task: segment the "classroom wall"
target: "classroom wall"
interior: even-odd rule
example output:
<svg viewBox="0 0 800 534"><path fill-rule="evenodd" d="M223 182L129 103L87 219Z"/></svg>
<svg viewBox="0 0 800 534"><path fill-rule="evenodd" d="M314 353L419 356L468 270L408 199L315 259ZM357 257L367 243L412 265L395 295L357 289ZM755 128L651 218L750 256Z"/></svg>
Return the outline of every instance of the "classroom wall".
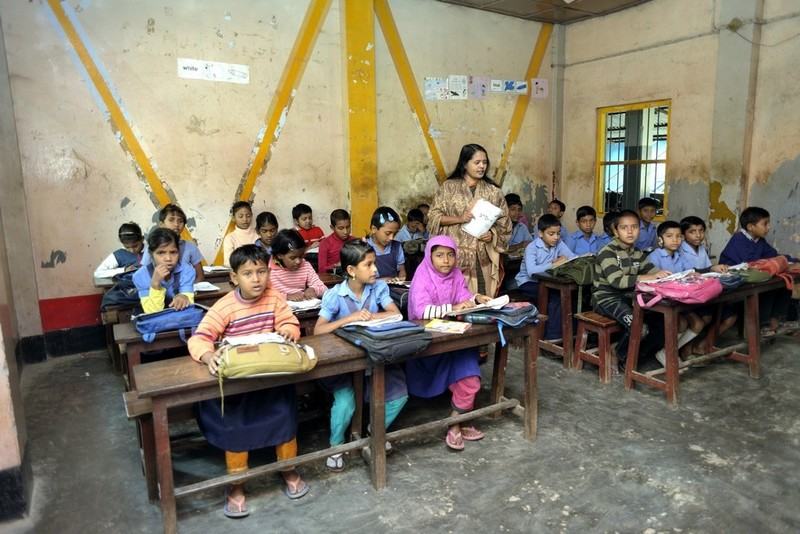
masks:
<svg viewBox="0 0 800 534"><path fill-rule="evenodd" d="M60 3L103 75L167 192L187 211L189 229L207 259L213 259L229 220L228 211L264 128L265 116L309 2L246 0L195 2L84 0ZM123 147L103 104L47 2L0 0L31 234L33 273L45 331L97 323L99 296L90 276L95 266L117 246L116 229L122 221L137 220L146 230L154 224L156 210L150 189L136 171L130 151ZM268 163L255 188L255 211L274 210L283 226L291 225L290 207L303 200L314 208L316 222L327 230L327 216L333 208L349 207L349 182L347 177L342 38L339 1L333 1ZM541 24L425 0L395 0L390 3L420 89L426 76L468 73L522 80ZM376 22L378 117L378 187L381 201L402 211L432 196L436 186L431 161L403 93ZM483 101L426 102L445 165L450 171L462 144L475 141L486 146L494 163L498 162L516 97L492 95ZM532 211L545 201L551 174L549 100L532 102L510 162L506 189L520 192ZM250 85L179 79L175 71L178 57L249 65ZM547 54L540 76L549 76Z"/></svg>

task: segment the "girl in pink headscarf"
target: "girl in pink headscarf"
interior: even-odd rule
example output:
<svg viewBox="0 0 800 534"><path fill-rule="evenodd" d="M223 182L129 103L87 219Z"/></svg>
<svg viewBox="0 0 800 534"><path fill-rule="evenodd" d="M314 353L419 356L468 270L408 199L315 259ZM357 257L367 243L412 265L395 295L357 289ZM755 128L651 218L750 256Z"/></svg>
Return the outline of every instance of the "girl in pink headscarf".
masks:
<svg viewBox="0 0 800 534"><path fill-rule="evenodd" d="M483 303L491 299L483 295L474 295L468 290L466 280L457 265L456 257L457 249L452 239L446 236L436 236L428 241L424 259L415 272L410 288L408 309L410 319L428 319L442 317L449 312L472 307L476 303ZM406 380L409 394L424 398L436 397L448 389L452 392L452 416L473 410L476 395L480 388L479 351L476 347L429 357L409 360L406 364ZM465 441L478 441L485 435L474 427L466 427L456 424L449 428L445 440L448 447L455 450L463 450Z"/></svg>

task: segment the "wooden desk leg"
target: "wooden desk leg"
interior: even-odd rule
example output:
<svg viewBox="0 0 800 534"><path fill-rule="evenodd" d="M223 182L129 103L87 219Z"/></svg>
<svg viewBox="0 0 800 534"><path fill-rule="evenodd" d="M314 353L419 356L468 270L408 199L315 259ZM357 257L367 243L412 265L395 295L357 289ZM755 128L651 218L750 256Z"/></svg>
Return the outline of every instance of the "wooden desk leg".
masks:
<svg viewBox="0 0 800 534"><path fill-rule="evenodd" d="M165 534L177 534L177 524L176 501L174 493L174 485L168 425L168 417L167 408L163 403L154 398L153 403L153 417L158 478L163 525Z"/></svg>
<svg viewBox="0 0 800 534"><path fill-rule="evenodd" d="M505 390L505 378L508 356L508 344L502 348L499 341L495 345L495 353L494 358L490 402L493 404L500 402ZM502 412L495 412L491 417L496 418L501 416Z"/></svg>
<svg viewBox="0 0 800 534"><path fill-rule="evenodd" d="M569 369L572 365L573 343L573 331L572 322L573 318L572 301L571 296L572 292L570 288L562 288L560 291L562 334L563 360L563 366Z"/></svg>
<svg viewBox="0 0 800 534"><path fill-rule="evenodd" d="M665 377L666 381L666 389L665 391L667 400L670 405L677 405L677 401L679 378L679 357L677 344L678 334L678 314L674 308L670 308L664 313L665 337L665 351L666 355L665 359L666 369Z"/></svg>
<svg viewBox="0 0 800 534"><path fill-rule="evenodd" d="M525 388L524 398L525 408L525 438L529 441L534 441L537 436L538 412L538 394L537 371L537 364L539 349L537 340L543 329L540 323L537 327L538 334L533 339L529 336L524 337L524 342Z"/></svg>
<svg viewBox="0 0 800 534"><path fill-rule="evenodd" d="M130 390L136 390L136 387L134 379L133 368L141 363L141 346L138 342L133 344L128 344L126 351L127 355L127 374Z"/></svg>
<svg viewBox="0 0 800 534"><path fill-rule="evenodd" d="M628 350L627 354L625 372L625 388L629 390L634 388L635 384L633 378L633 372L637 370L638 362L638 358L641 341L641 335L643 323L643 312L640 307L636 298L633 299L634 306L633 311L633 316L629 338Z"/></svg>
<svg viewBox="0 0 800 534"><path fill-rule="evenodd" d="M745 327L747 335L748 349L748 361L750 376L753 378L760 378L760 350L761 342L758 294L754 294L747 297L745 305Z"/></svg>
<svg viewBox="0 0 800 534"><path fill-rule="evenodd" d="M140 441L142 452L143 468L147 486L148 498L151 502L155 502L158 498L158 489L154 432L152 414L142 415L137 420L140 432Z"/></svg>
<svg viewBox="0 0 800 534"><path fill-rule="evenodd" d="M539 281L537 301L536 305L537 304L540 314L548 314L549 292L549 288L545 287L543 282ZM545 326L548 321L544 321ZM543 339L543 334L539 339ZM544 328L541 332L544 333ZM547 320L550 320L549 316Z"/></svg>
<svg viewBox="0 0 800 534"><path fill-rule="evenodd" d="M364 371L360 371L353 374L353 387L355 395L355 410L350 429L351 440L357 440L361 438L363 427L364 382Z"/></svg>
<svg viewBox="0 0 800 534"><path fill-rule="evenodd" d="M723 304L716 304L714 313L711 324L704 342L706 353L714 351L715 344L719 336L719 331L721 323L722 309Z"/></svg>
<svg viewBox="0 0 800 534"><path fill-rule="evenodd" d="M373 485L376 490L382 490L386 484L385 418L385 369L383 365L375 365L372 370L370 404L371 434L370 442L371 458L371 472Z"/></svg>

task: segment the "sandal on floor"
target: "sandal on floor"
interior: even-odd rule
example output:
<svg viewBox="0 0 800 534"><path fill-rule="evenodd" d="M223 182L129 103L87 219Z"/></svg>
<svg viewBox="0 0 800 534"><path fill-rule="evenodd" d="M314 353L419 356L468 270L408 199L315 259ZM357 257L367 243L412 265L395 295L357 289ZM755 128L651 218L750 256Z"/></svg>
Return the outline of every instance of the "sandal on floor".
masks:
<svg viewBox="0 0 800 534"><path fill-rule="evenodd" d="M776 330L769 327L763 327L760 332L762 338L768 338L772 337L776 335Z"/></svg>
<svg viewBox="0 0 800 534"><path fill-rule="evenodd" d="M478 441L484 438L485 434L474 427L465 427L461 426L461 435L463 440L470 441Z"/></svg>
<svg viewBox="0 0 800 534"><path fill-rule="evenodd" d="M447 432L445 441L448 448L452 450L460 451L464 449L463 437L461 432L453 432L452 430L448 430Z"/></svg>
<svg viewBox="0 0 800 534"><path fill-rule="evenodd" d="M229 490L226 487L225 496L225 504L223 510L224 515L229 518L237 519L246 517L250 515L250 512L246 505L246 499L243 495L240 501L235 501L231 498Z"/></svg>
<svg viewBox="0 0 800 534"><path fill-rule="evenodd" d="M330 471L335 472L340 472L344 470L345 464L343 453L340 453L327 457L326 462L326 466Z"/></svg>
<svg viewBox="0 0 800 534"><path fill-rule="evenodd" d="M304 482L301 478L298 482L303 485L298 488L295 484L293 492L289 482L284 479L284 492L287 497L292 500L300 499L308 493L310 489L309 485Z"/></svg>

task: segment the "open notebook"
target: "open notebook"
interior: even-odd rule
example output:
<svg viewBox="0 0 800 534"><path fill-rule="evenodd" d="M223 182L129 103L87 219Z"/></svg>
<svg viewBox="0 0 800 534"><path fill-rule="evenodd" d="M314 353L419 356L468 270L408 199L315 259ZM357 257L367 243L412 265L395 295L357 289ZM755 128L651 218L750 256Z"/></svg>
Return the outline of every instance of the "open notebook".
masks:
<svg viewBox="0 0 800 534"><path fill-rule="evenodd" d="M449 312L446 316L456 316L487 309L499 309L508 304L510 300L508 295L503 295L491 300L484 304L477 305L471 308L454 311Z"/></svg>

